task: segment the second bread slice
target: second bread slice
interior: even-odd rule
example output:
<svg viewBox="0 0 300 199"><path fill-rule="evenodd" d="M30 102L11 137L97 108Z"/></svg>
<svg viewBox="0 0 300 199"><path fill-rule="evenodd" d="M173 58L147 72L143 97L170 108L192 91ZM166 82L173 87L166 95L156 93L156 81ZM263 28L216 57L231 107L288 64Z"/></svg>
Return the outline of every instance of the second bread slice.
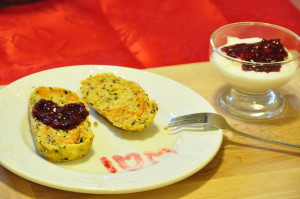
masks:
<svg viewBox="0 0 300 199"><path fill-rule="evenodd" d="M92 76L81 82L81 90L84 100L89 104L99 113L110 121L113 125L125 130L136 131L140 131L148 127L153 121L156 114L158 110L158 105L154 100L150 100L148 96L141 86L137 83L133 81L128 81L124 79L114 75L113 73L102 73L97 75Z"/></svg>

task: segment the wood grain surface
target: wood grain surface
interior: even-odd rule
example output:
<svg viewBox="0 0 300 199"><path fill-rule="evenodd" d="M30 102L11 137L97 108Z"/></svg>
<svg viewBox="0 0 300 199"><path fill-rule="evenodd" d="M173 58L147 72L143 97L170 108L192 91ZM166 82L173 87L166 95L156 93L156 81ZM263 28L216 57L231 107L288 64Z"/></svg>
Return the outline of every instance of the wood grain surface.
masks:
<svg viewBox="0 0 300 199"><path fill-rule="evenodd" d="M237 135L224 130L224 139L221 147L219 151L212 161L201 170L188 178L174 184L154 190L136 193L113 195L99 195L76 193L54 189L31 182L16 175L1 166L0 167L0 199L23 199L27 198L46 199L56 198L63 199L91 199L95 198L112 199L129 199L136 198L151 199L155 198L166 199L170 198L195 199L199 198L212 199L237 199L241 198L252 199L296 199L300 198L300 151L255 140ZM218 95L222 90L228 86L215 72L208 61L201 63L197 63L148 69L146 70L175 80L189 87L197 92L213 105L218 113L226 117L229 123L239 130L263 137L265 137L300 144L300 75L299 72L295 78L277 90L283 93L287 101L288 106L283 115L279 118L265 122L253 122L240 120L230 116L220 109L216 101Z"/></svg>

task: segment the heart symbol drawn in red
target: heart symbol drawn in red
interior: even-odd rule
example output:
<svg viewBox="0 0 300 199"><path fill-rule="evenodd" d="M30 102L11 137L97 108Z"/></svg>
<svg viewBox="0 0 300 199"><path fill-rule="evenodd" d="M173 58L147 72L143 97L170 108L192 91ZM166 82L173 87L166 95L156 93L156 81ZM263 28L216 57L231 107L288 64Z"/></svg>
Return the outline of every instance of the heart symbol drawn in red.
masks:
<svg viewBox="0 0 300 199"><path fill-rule="evenodd" d="M112 156L112 157L118 164L122 169L129 171L134 171L143 168L144 162L141 156L137 153L130 153L125 156L125 157L117 155ZM131 160L131 158L133 158L135 162L135 165L129 166L126 162Z"/></svg>
<svg viewBox="0 0 300 199"><path fill-rule="evenodd" d="M33 117L47 125L48 125L55 129L70 130L74 128L84 121L89 114L84 104L82 103L70 103L63 106L60 106L56 103L50 100L40 99L34 106L32 112Z"/></svg>

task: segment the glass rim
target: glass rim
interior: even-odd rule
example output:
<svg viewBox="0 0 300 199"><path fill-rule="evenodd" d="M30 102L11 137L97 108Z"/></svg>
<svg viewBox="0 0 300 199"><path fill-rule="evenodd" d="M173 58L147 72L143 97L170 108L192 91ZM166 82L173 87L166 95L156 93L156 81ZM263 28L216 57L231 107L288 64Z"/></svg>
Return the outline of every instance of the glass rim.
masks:
<svg viewBox="0 0 300 199"><path fill-rule="evenodd" d="M214 52L227 59L247 65L269 65L280 64L282 65L293 61L299 58L300 56L300 54L298 50L297 49L297 54L291 58L287 60L270 62L263 62L247 61L239 59L234 58L227 55L223 53L222 52L219 48L216 47L213 41L214 36L221 30L226 28L228 27L240 25L255 25L272 26L272 27L280 29L292 35L300 42L300 37L294 32L288 29L281 26L276 25L268 23L260 22L237 22L235 23L231 23L220 27L214 31L210 37L210 43Z"/></svg>

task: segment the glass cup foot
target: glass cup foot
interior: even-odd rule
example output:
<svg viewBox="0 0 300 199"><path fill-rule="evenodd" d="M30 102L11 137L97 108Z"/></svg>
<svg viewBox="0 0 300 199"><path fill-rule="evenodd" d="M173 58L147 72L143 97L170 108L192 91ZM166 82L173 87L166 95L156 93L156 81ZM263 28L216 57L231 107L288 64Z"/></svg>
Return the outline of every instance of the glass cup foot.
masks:
<svg viewBox="0 0 300 199"><path fill-rule="evenodd" d="M238 90L233 88L229 88L222 93L219 97L219 101L220 105L224 110L233 115L239 118L245 119L256 120L270 119L275 117L279 115L283 112L285 105L284 99L282 95L273 91L274 90L269 90L263 93L249 93Z"/></svg>

